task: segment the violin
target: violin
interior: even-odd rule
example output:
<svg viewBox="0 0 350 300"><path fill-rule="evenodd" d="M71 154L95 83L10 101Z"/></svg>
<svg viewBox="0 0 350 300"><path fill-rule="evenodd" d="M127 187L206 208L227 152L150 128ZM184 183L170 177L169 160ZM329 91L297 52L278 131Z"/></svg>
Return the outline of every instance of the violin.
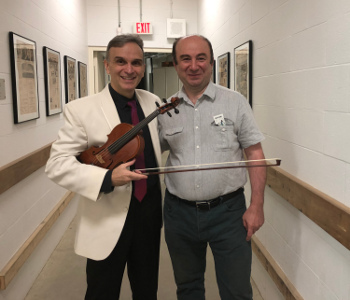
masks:
<svg viewBox="0 0 350 300"><path fill-rule="evenodd" d="M162 107L156 102L158 108L143 120L134 126L126 123L120 123L114 128L108 136L107 142L103 145L99 147L93 146L81 153L77 158L80 162L101 167L107 169L113 169L119 165L132 160L140 154L144 149L144 140L142 136L142 128L144 127L160 114L167 112L170 117L171 115L168 110L174 109L175 113L179 113L176 107L180 102L181 99L174 96L168 104L165 99L165 103Z"/></svg>

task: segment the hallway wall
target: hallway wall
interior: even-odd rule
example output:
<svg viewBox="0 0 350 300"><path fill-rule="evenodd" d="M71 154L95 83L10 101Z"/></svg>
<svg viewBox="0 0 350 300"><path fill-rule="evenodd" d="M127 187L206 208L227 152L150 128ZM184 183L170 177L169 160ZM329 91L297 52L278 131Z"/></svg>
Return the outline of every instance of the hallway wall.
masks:
<svg viewBox="0 0 350 300"><path fill-rule="evenodd" d="M145 48L172 48L173 38L168 39L166 35L167 25L167 18L182 19L186 19L186 28L187 34L197 33L197 0L175 0L171 1L163 0L120 0L120 20L118 20L118 0L87 0L88 38L88 42L89 46L106 46L111 38L116 35L119 21L122 29L122 33L132 33L134 22L151 22L153 26L153 35L142 35ZM142 6L140 8L140 1Z"/></svg>
<svg viewBox="0 0 350 300"><path fill-rule="evenodd" d="M350 125L350 1L282 0L219 0L215 2L208 0L198 0L198 31L213 42L215 57L229 51L232 57L234 48L249 40L253 40L253 111L259 125L266 137L263 145L266 157L282 157L282 169L350 207L350 136L348 132ZM344 247L283 199L267 187L265 210L266 221L257 236L280 266L302 296L308 300L350 300L350 251ZM282 299L281 295L268 280L264 270L255 258L253 277L264 299ZM233 70L231 66L231 87L233 87Z"/></svg>
<svg viewBox="0 0 350 300"><path fill-rule="evenodd" d="M86 0L0 0L0 53L1 57L0 70L0 79L5 79L6 100L0 100L0 168L56 140L58 130L62 124L62 114L46 117L43 57L42 47L46 46L60 52L61 56L61 70L62 92L64 96L64 79L63 56L68 55L82 62L87 63ZM40 224L67 191L50 182L44 173L44 168L41 168L21 182L0 195L0 271L10 259ZM9 30L36 42L37 51L38 89L40 118L19 124L14 124L13 117L10 58L9 45ZM74 200L65 211L8 287L0 293L0 300L22 300L36 278L74 216L76 204Z"/></svg>

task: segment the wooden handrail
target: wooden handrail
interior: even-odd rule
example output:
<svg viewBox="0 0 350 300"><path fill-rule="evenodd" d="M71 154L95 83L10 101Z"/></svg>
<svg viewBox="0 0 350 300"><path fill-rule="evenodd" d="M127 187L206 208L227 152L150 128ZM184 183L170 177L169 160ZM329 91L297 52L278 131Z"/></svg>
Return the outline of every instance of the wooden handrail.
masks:
<svg viewBox="0 0 350 300"><path fill-rule="evenodd" d="M0 168L0 194L1 194L40 168L45 165L49 157L51 147L51 143L12 162Z"/></svg>
<svg viewBox="0 0 350 300"><path fill-rule="evenodd" d="M317 224L348 249L350 249L350 208L329 196L321 192L292 175L283 170L279 167L269 167L267 170L267 185L286 200ZM7 165L0 168L0 194L13 186L40 168L46 163L50 153L51 143Z"/></svg>
<svg viewBox="0 0 350 300"><path fill-rule="evenodd" d="M272 167L267 169L267 185L273 190L305 215L338 241L346 248L350 250L350 208L331 197L323 193L292 175L283 170L279 167Z"/></svg>

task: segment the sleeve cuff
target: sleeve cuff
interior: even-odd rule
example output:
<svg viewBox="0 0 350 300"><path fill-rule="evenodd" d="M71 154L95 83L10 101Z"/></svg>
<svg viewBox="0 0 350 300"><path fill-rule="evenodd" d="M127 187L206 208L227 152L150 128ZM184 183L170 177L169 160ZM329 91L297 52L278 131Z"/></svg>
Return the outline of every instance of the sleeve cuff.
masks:
<svg viewBox="0 0 350 300"><path fill-rule="evenodd" d="M109 170L106 174L103 181L100 191L102 193L108 194L114 190L114 186L112 186L112 181L111 176L112 178L112 171L114 170Z"/></svg>

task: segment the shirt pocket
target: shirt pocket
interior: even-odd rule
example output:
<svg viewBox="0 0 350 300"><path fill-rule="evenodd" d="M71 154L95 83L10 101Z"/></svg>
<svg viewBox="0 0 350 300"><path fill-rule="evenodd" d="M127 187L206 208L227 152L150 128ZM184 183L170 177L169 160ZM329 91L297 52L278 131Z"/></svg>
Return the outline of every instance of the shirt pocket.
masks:
<svg viewBox="0 0 350 300"><path fill-rule="evenodd" d="M210 130L211 130L212 142L212 146L215 151L230 151L237 147L235 147L235 143L238 143L236 133L235 135L234 129L234 125L232 121L227 122L227 119L225 119L226 123L226 125L216 125L215 122L211 123Z"/></svg>
<svg viewBox="0 0 350 300"><path fill-rule="evenodd" d="M183 150L183 146L185 142L184 134L183 131L184 127L172 127L174 128L167 129L165 132L165 138L173 152L182 152Z"/></svg>

